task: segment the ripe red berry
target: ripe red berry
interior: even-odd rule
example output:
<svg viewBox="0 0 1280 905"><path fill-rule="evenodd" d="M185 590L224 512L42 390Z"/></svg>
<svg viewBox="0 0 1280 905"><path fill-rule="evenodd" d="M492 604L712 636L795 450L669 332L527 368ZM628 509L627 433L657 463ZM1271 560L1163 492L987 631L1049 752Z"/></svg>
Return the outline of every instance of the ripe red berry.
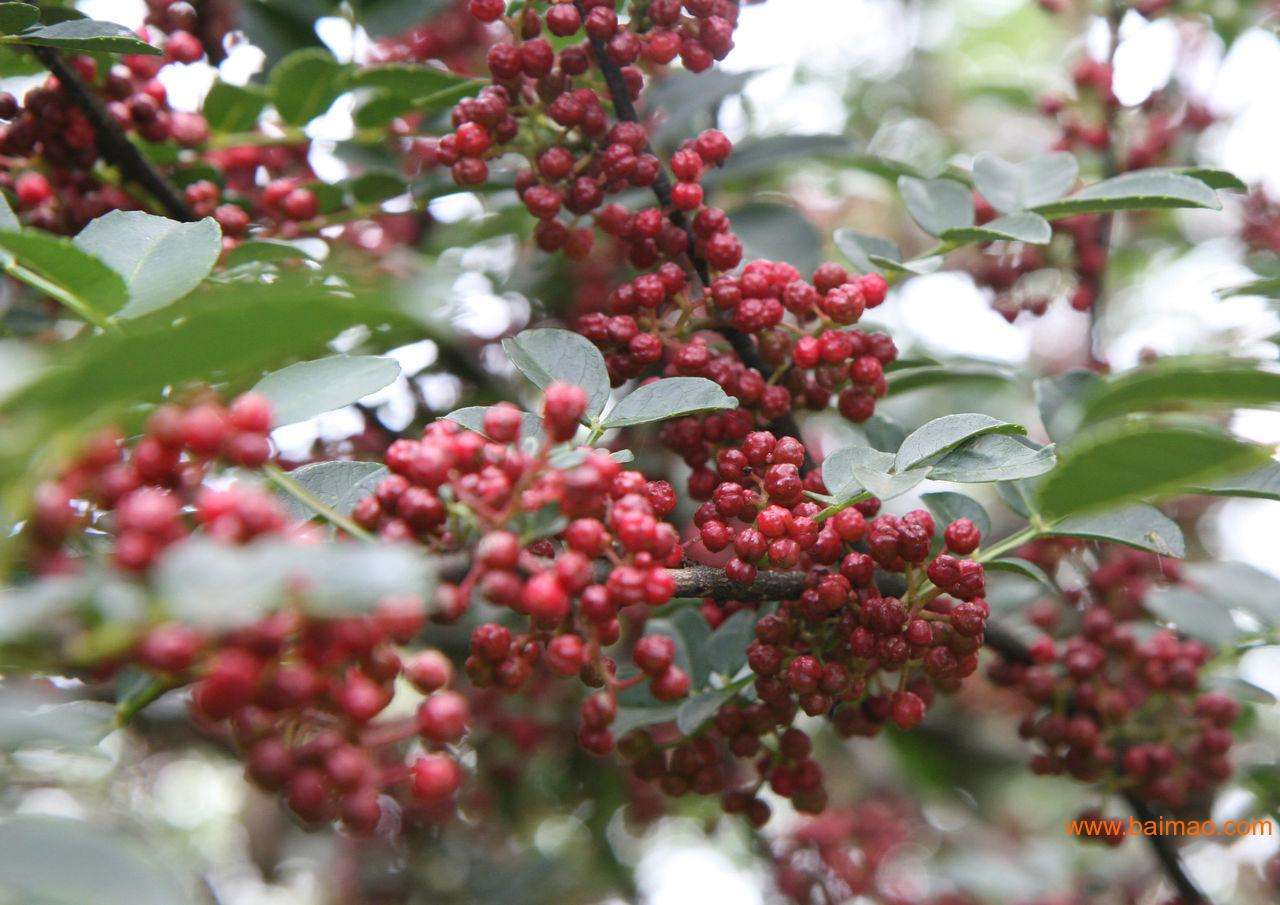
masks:
<svg viewBox="0 0 1280 905"><path fill-rule="evenodd" d="M427 754L417 759L412 766L412 792L417 799L428 804L438 804L452 797L462 782L462 772L456 761L446 755L436 754Z"/></svg>
<svg viewBox="0 0 1280 905"><path fill-rule="evenodd" d="M430 696L420 705L417 713L418 731L425 739L441 744L457 742L464 735L470 721L470 711L465 698L455 692L443 691Z"/></svg>
<svg viewBox="0 0 1280 905"><path fill-rule="evenodd" d="M296 221L303 221L315 218L319 212L319 201L315 193L308 189L302 188L297 188L288 192L280 202L282 212L288 219Z"/></svg>
<svg viewBox="0 0 1280 905"><path fill-rule="evenodd" d="M953 552L963 555L971 553L979 546L981 539L981 534L978 528L971 520L963 518L951 522L947 527L944 534L945 541L947 548Z"/></svg>
<svg viewBox="0 0 1280 905"><path fill-rule="evenodd" d="M29 171L18 177L14 184L14 190L20 207L25 208L35 207L52 197L52 187L43 174Z"/></svg>
<svg viewBox="0 0 1280 905"><path fill-rule="evenodd" d="M675 701L686 696L689 692L691 685L691 680L687 673L675 666L670 666L668 669L650 683L651 692L657 700L665 702Z"/></svg>
<svg viewBox="0 0 1280 905"><path fill-rule="evenodd" d="M525 586L522 597L522 602L525 610L530 616L545 622L556 622L565 618L570 613L570 599L554 572L542 572L529 579Z"/></svg>
<svg viewBox="0 0 1280 905"><path fill-rule="evenodd" d="M665 634L649 634L638 640L633 651L633 659L638 667L647 674L654 677L661 676L673 663L676 651L674 640Z"/></svg>
<svg viewBox="0 0 1280 905"><path fill-rule="evenodd" d="M471 15L482 23L492 23L502 17L505 11L505 0L469 0L468 8Z"/></svg>
<svg viewBox="0 0 1280 905"><path fill-rule="evenodd" d="M899 728L906 730L914 728L923 718L925 710L924 701L915 693L908 691L894 692L892 699L892 719Z"/></svg>

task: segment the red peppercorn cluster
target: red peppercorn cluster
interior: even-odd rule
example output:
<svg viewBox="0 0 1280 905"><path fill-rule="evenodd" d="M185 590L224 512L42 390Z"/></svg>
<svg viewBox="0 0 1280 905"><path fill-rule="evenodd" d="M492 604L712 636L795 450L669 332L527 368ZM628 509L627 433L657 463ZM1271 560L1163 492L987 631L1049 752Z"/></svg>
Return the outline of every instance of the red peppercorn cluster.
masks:
<svg viewBox="0 0 1280 905"><path fill-rule="evenodd" d="M1064 607L1045 600L1031 610L1032 621L1046 632L1030 648L1031 663L999 662L990 671L996 683L1016 689L1036 708L1020 725L1022 737L1037 741L1040 750L1030 762L1034 773L1066 774L1080 780L1128 790L1145 800L1179 811L1196 795L1216 787L1231 775L1232 726L1241 711L1238 702L1225 694L1203 690L1200 672L1212 653L1205 644L1167 630L1142 632L1151 623L1141 603L1153 584L1179 580L1175 565L1145 552L1108 549L1089 576L1088 596L1076 599L1071 620ZM1032 545L1022 551L1043 566L1053 567L1078 544L1057 541ZM1124 836L1100 840L1119 845Z"/></svg>
<svg viewBox="0 0 1280 905"><path fill-rule="evenodd" d="M441 652L429 649L402 657L395 646L412 640L426 622L426 603L419 597L385 598L371 616L319 620L285 609L217 640L192 636L183 662L175 662L167 633L188 631L164 626L153 630L142 642L140 660L156 670L195 677L190 704L196 716L207 723L225 725L244 756L247 776L264 790L278 791L291 811L305 823L316 824L339 820L350 833L369 834L391 812L410 822L437 820L450 814L464 773L451 749L467 732L471 716L466 698L450 689L453 665ZM396 679L401 676L425 696L414 717L377 720L392 700ZM158 647L167 654L159 659L149 653Z"/></svg>
<svg viewBox="0 0 1280 905"><path fill-rule="evenodd" d="M124 190L98 179L92 171L100 156L96 133L88 118L53 75L19 99L10 94L0 94L0 142L0 155L28 162L29 166L11 165L0 176L0 185L12 191L19 215L25 224L61 234L77 233L88 221L116 209L131 209L140 206ZM82 78L96 87L115 122L124 131L152 143L174 142L183 147L197 147L206 141L210 130L200 114L171 110L164 85L155 77L169 58L154 56L125 56L105 70L91 57L79 56L68 61Z"/></svg>
<svg viewBox="0 0 1280 905"><path fill-rule="evenodd" d="M1121 120L1117 115L1120 107L1112 88L1113 66L1084 55L1072 65L1071 75L1076 91L1074 98L1048 93L1039 99L1040 113L1052 119L1061 132L1053 149L1075 152L1091 152L1104 155L1107 169L1116 173L1178 163L1188 155L1178 153L1180 146L1194 139L1214 122L1214 116L1202 103L1178 95L1172 87L1158 90ZM1058 219L1052 222L1055 237L1065 237L1046 249L1030 246L1016 247L997 255L981 255L969 265L976 282L995 291L994 309L1012 323L1024 310L1038 317L1046 311L1051 300L1039 287L1044 283L1021 278L1051 266L1074 271L1075 284L1067 300L1076 311L1089 311L1096 299L1107 260L1103 218L1095 213ZM975 192L975 210L979 224L996 218L997 212ZM1152 16L1169 6L1168 0L1151 0L1133 5L1142 15ZM1064 0L1043 0L1042 5L1051 12L1061 12L1070 5Z"/></svg>
<svg viewBox="0 0 1280 905"><path fill-rule="evenodd" d="M219 63L225 56L223 42L236 23L238 9L224 0L199 0L199 9L189 0L146 0L146 33L149 40L156 37L156 31L164 34L163 47L169 60L184 63L194 63L207 56L211 63Z"/></svg>
<svg viewBox="0 0 1280 905"><path fill-rule="evenodd" d="M733 549L724 571L730 579L749 586L763 569L806 572L804 593L757 619L754 639L747 649L747 662L754 675L755 702L732 698L700 735L664 746L661 731L637 730L620 745L638 778L655 782L670 795L723 792L723 807L762 825L770 811L757 792L766 783L802 811L821 811L826 801L821 768L809 755L809 737L791 725L801 710L809 716L828 715L841 735L874 735L890 720L905 730L917 726L937 690L952 691L977 668L988 609L981 564L961 557L974 552L981 540L979 530L965 518L951 523L943 533L946 552L931 555L937 526L924 510L874 517L879 501L867 500L824 519L820 506L805 497L798 466L805 454L797 440L757 432L746 435L739 449L722 450L716 465L725 475L739 480L722 482L694 516L703 546L712 554ZM905 574L907 592L901 598L880 592L876 569ZM738 785L733 759L755 759L756 777ZM712 606L713 620L724 615Z"/></svg>
<svg viewBox="0 0 1280 905"><path fill-rule="evenodd" d="M247 488L215 489L202 485L207 471L218 463L257 468L270 458L271 407L263 397L245 394L226 407L216 402L202 402L186 407L166 404L150 416L143 437L129 446L117 430L107 429L90 442L79 458L55 480L38 487L28 532L32 545L31 558L38 571L48 574L76 570L74 535L86 527L107 528L112 542L111 556L117 567L134 572L144 572L167 546L186 536L197 526L219 539L237 543L285 529L287 518L274 496Z"/></svg>
<svg viewBox="0 0 1280 905"><path fill-rule="evenodd" d="M1241 215L1240 237L1252 251L1280 251L1280 203L1269 194L1265 187L1255 185L1243 200Z"/></svg>
<svg viewBox="0 0 1280 905"><path fill-rule="evenodd" d="M535 241L545 251L563 250L570 259L584 259L594 247L593 232L578 223L593 211L596 228L616 241L620 254L642 273L605 294L601 311L586 312L574 326L603 349L615 384L657 368L686 375L726 377L745 407L759 409L765 422L787 414L796 398L812 409L825 408L837 396L842 413L861 422L872 415L875 397L887 391L882 369L897 356L889 337L844 329L884 300L888 285L877 273L854 278L836 264L823 265L808 283L790 264L750 261L738 276L726 275L742 263L743 248L723 210L705 205L701 180L708 169L724 164L733 147L725 135L711 129L684 143L668 161L675 185L667 186L661 162L649 151L647 130L638 122L610 120L597 87L574 87L572 80L589 72L593 61L589 46L571 45L558 53L541 37L537 14L528 8L510 23L521 41L492 47L488 60L494 83L454 108L454 131L439 140L417 143L424 162L449 165L460 185L478 184L488 179L488 158L518 148L532 164L516 178L516 190L537 221ZM612 3L587 3L585 23L577 4L552 4L544 21L555 36L567 37L584 28L592 39L607 42L609 62L618 66L634 97L643 85L632 28L650 37L649 48L666 41L664 28L680 18L681 4L659 2L636 14L627 26L619 26ZM698 72L699 41L717 58L732 42L706 39L737 19L737 4L716 1L685 4L679 44L687 67ZM706 327L725 327L754 336L763 363L788 372L781 382L769 383L759 367L745 367L724 341L695 335ZM627 188L653 186L664 204L633 211L606 198ZM484 22L502 14L495 3L478 3L471 10ZM709 286L690 280L690 260L705 268ZM539 117L551 120L545 129L524 125Z"/></svg>
<svg viewBox="0 0 1280 905"><path fill-rule="evenodd" d="M210 727L225 727L244 753L248 776L265 790L280 791L291 810L306 823L340 820L351 832L371 833L392 806L411 818L434 818L446 813L464 774L447 748L462 739L470 719L466 699L450 689L453 665L440 651L426 650L402 658L397 646L413 640L427 622L426 603L418 596L385 597L371 615L320 619L291 603L248 625L222 632L202 631L177 621L145 628L130 645L101 665L110 671L126 664L140 665L175 686L190 684L192 712ZM243 395L226 408L214 402L162 406L150 417L144 436L128 447L116 431L101 432L62 476L39 489L28 531L34 549L31 559L43 573L75 570L72 533L91 525L111 539L111 561L122 570L141 577L166 547L195 533L234 545L271 535L306 544L320 538L309 524L292 519L274 496L255 488L206 486L203 479L215 465L260 466L269 456L270 405L259 396ZM396 680L401 676L426 697L414 718L373 723L391 701ZM417 738L416 756L406 762L405 741Z"/></svg>
<svg viewBox="0 0 1280 905"><path fill-rule="evenodd" d="M808 817L786 832L772 845L773 875L778 888L787 901L803 905L813 902L843 902L860 900L908 905L976 905L977 900L960 893L909 892L894 873L913 846L920 846L931 830L926 821L911 811L906 803L881 795L852 806L831 809L820 815Z"/></svg>
<svg viewBox="0 0 1280 905"><path fill-rule="evenodd" d="M488 29L469 13L467 0L455 0L429 19L413 26L401 33L378 39L371 51L371 61L378 63L424 63L438 59L443 61L452 72L471 72L478 62L483 63L483 54L478 52L488 44Z"/></svg>
<svg viewBox="0 0 1280 905"><path fill-rule="evenodd" d="M676 585L665 567L679 565L683 552L675 529L661 520L676 506L674 490L664 481L649 481L603 452L587 452L580 464L557 469L547 456L550 445L571 439L588 404L580 387L554 382L545 391L542 421L546 442L531 452L521 448L522 415L514 406L503 402L485 411L482 436L447 421L430 424L420 441L398 440L387 451L386 462L392 474L354 508L355 521L390 540L417 540L440 552L475 551L463 582L444 586L438 603L440 618L452 621L466 612L475 593L491 604L511 610L524 627L515 631L493 620L474 628L465 671L474 685L514 692L527 685L540 662L556 675L580 677L588 686L603 689L583 701L580 741L590 751L603 755L614 747L609 727L616 715L617 667L603 652L622 638L621 609L657 607L671 600ZM674 663L674 646L669 638L641 638L632 656L642 672L631 683L647 678L655 698L670 701L688 694L690 677ZM564 525L532 542L520 540L519 526L549 508L563 516ZM612 565L606 577L598 573L595 565L603 559ZM445 499L467 512L449 512Z"/></svg>

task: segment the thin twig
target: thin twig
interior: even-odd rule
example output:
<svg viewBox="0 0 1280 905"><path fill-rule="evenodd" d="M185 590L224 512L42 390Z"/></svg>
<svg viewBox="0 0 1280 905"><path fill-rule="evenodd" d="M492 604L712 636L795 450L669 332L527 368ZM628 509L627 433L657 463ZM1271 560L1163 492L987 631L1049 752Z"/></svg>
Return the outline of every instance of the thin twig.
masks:
<svg viewBox="0 0 1280 905"><path fill-rule="evenodd" d="M104 159L116 166L124 177L143 187L161 206L169 217L186 222L193 221L197 218L181 193L147 160L138 147L132 143L103 103L75 70L54 48L35 46L30 48L32 52L56 78L71 99L83 112L93 128L99 149Z"/></svg>

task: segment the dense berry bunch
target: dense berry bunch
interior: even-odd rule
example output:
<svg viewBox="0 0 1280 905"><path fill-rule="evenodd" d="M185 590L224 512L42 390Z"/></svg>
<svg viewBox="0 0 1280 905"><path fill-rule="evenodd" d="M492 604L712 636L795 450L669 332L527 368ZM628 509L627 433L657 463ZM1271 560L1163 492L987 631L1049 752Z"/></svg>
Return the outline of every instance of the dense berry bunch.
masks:
<svg viewBox="0 0 1280 905"><path fill-rule="evenodd" d="M1172 85L1156 91L1137 108L1123 110L1113 91L1113 65L1082 55L1070 69L1075 95L1045 94L1039 101L1039 111L1060 130L1054 149L1100 157L1103 171L1112 175L1129 171L1173 164L1188 157L1182 147L1214 123L1213 114L1200 102L1181 96ZM1107 263L1107 217L1091 213L1053 220L1054 241L1047 249L1013 244L996 254L983 254L969 264L975 280L995 293L993 308L1011 322L1024 311L1037 316L1045 313L1054 295L1063 294L1060 280L1045 279L1047 267L1071 272L1072 279L1065 294L1075 311L1089 311L1096 300ZM983 224L997 216L986 200L975 194L977 221ZM1133 4L1142 14L1152 16L1170 4L1165 0ZM1064 0L1046 1L1041 4L1051 11L1060 12L1070 5Z"/></svg>
<svg viewBox="0 0 1280 905"><path fill-rule="evenodd" d="M355 520L391 540L417 539L440 552L475 551L463 582L443 587L439 611L442 619L458 619L477 593L488 603L512 611L520 629L491 620L474 628L466 671L473 684L513 692L528 684L539 662L560 676L579 676L588 686L603 689L583 702L580 740L587 749L604 755L614 747L608 727L617 711L616 692L621 686L614 662L602 653L623 637L619 613L633 607L642 625L645 609L668 603L676 588L665 567L681 563L682 550L676 530L661 519L675 507L675 493L666 481L649 481L603 452L583 452L580 464L557 468L548 452L553 444L571 439L588 403L585 393L577 387L555 382L546 389L543 411L543 440L531 448L521 445L522 415L513 405L502 403L485 411L482 436L446 421L430 425L420 441L397 440L386 452L391 475L355 507ZM632 655L642 672L628 684L647 678L655 698L672 701L689 691L689 676L673 664L675 649L669 637L642 637ZM549 529L528 531L548 510L561 516ZM597 570L602 560L611 566L606 576Z"/></svg>
<svg viewBox="0 0 1280 905"><path fill-rule="evenodd" d="M58 479L39 487L28 532L33 546L32 560L39 572L52 573L77 569L75 536L86 527L106 528L112 543L111 557L119 568L140 573L148 568L163 549L198 527L221 540L240 542L284 529L286 518L275 498L249 488L215 489L202 484L208 469L220 463L255 468L266 462L272 453L268 434L272 417L269 403L259 396L243 395L226 408L215 401L198 402L188 406L166 405L153 412L143 437L128 446L114 428L102 432Z"/></svg>
<svg viewBox="0 0 1280 905"><path fill-rule="evenodd" d="M852 807L834 808L819 816L810 817L789 830L773 845L774 875L780 892L793 903L864 901L900 905L973 905L977 900L961 894L927 894L915 891L920 884L903 884L893 870L929 830L926 821L910 813L905 804L889 799L870 799Z"/></svg>
<svg viewBox="0 0 1280 905"><path fill-rule="evenodd" d="M1090 572L1088 589L1073 610L1046 601L1033 609L1032 619L1046 633L1030 647L1031 663L1002 662L993 667L992 677L1000 684L1016 688L1036 709L1021 725L1022 736L1036 741L1041 750L1032 760L1032 770L1044 774L1067 774L1079 780L1130 790L1143 799L1177 810L1187 806L1194 796L1220 784L1233 772L1227 756L1233 741L1231 727L1240 712L1239 703L1225 694L1203 690L1200 672L1212 652L1205 644L1167 630L1144 632L1151 622L1141 605L1152 584L1179 580L1176 566L1151 554L1128 550L1109 551ZM1041 542L1023 551L1044 566L1052 568L1077 545L1073 541Z"/></svg>
<svg viewBox="0 0 1280 905"><path fill-rule="evenodd" d="M426 622L426 604L418 597L385 598L372 616L320 620L286 608L225 637L206 639L178 626L162 626L151 631L140 644L140 662L179 680L193 677L192 709L207 724L225 725L244 757L248 776L265 790L280 791L289 808L305 823L320 823L338 819L353 833L371 833L389 813L398 813L401 820L435 819L447 814L465 774L448 748L461 740L471 722L467 700L449 688L453 667L448 658L433 649L402 656L395 646L412 640ZM425 696L414 717L376 720L391 703L400 676Z"/></svg>
<svg viewBox="0 0 1280 905"><path fill-rule="evenodd" d="M429 650L402 657L397 645L411 641L427 622L426 602L413 594L384 598L371 615L322 619L306 612L304 588L298 594L255 622L226 631L201 630L178 621L163 621L140 630L132 640L110 639L110 657L90 664L100 676L129 663L147 669L171 688L190 684L192 710L206 725L226 728L244 753L248 776L265 789L280 790L293 813L310 824L337 819L354 832L371 833L394 800L408 818L442 814L462 779L461 767L444 749L461 739L469 720L466 700L449 690L453 666L441 653ZM110 558L116 567L142 579L164 549L196 532L222 543L243 544L269 537L291 543L314 543L322 536L313 526L290 517L276 497L250 486L208 486L204 478L216 464L258 467L269 458L270 405L260 397L245 394L226 408L213 401L160 407L151 415L144 436L127 445L116 431L102 432L58 479L39 488L28 533L34 548L32 559L43 572L79 570L73 531L90 526L110 540ZM414 718L373 723L391 701L396 680L401 676L426 697ZM416 738L419 756L406 763L405 741Z"/></svg>
<svg viewBox="0 0 1280 905"><path fill-rule="evenodd" d="M471 72L478 60L483 64L483 56L480 52L488 42L488 30L468 12L468 0L454 0L428 20L413 26L401 33L379 39L372 49L370 61L380 63L424 63L438 59L443 61L452 72Z"/></svg>
<svg viewBox="0 0 1280 905"><path fill-rule="evenodd" d="M919 723L936 690L952 691L976 669L988 610L981 564L961 557L978 548L980 533L968 519L951 523L943 534L946 551L934 554L936 527L932 516L922 510L873 518L879 501L867 500L830 516L804 495L798 467L805 451L797 441L757 431L721 458L739 457L736 481L721 484L695 516L703 547L712 554L733 549L724 574L743 585L751 585L761 571L804 571L804 593L759 616L746 660L754 675L754 701L730 698L704 733L673 745L664 743L663 731L634 733L622 747L639 778L658 782L670 795L724 791L724 807L762 824L770 809L756 794L764 783L805 811L820 811L825 803L821 768L809 755L809 738L791 725L799 713L828 716L841 735L874 735L890 721L907 730ZM877 573L902 573L906 593L896 597L879 589ZM754 759L756 776L741 782L733 758ZM719 606L708 607L712 622L725 618Z"/></svg>
<svg viewBox="0 0 1280 905"><path fill-rule="evenodd" d="M20 100L9 94L0 94L0 129L0 154L30 164L7 166L0 178L0 184L11 190L23 222L57 233L77 233L88 221L115 209L130 209L139 206L126 192L92 174L100 154L97 136L89 120L53 75L42 85L27 92ZM201 145L208 139L209 129L201 114L171 110L165 86L155 77L169 57L127 56L105 69L90 57L76 57L70 62L81 78L96 85L112 117L122 130L152 143L174 142L183 148ZM181 52L180 41L169 51Z"/></svg>

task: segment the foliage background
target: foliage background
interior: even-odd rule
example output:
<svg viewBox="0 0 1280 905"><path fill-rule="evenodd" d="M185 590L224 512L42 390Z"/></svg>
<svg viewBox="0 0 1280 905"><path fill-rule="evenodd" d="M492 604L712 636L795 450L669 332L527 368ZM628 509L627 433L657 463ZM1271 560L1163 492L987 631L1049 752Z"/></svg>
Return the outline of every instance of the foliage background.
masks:
<svg viewBox="0 0 1280 905"><path fill-rule="evenodd" d="M1106 39L1104 23L1081 10L1055 17L1018 0L775 0L746 10L727 66L695 79L675 77L652 102L668 112L659 145L714 122L741 144L732 167L715 180L718 203L730 210L751 252L807 266L833 254L831 231L842 226L894 237L904 249L924 250L930 242L907 218L891 177L904 166L926 173L985 150L1016 159L1044 150L1053 137L1033 102L1042 91L1063 88L1070 59ZM647 902L766 901L772 893L760 839L694 805L633 836L607 809L621 792L595 761L535 762L509 805L508 835L461 827L424 846L409 860L365 850L357 858L343 838L302 833L241 779L239 764L183 729L180 702L165 699L147 711L143 733L120 730L89 752L28 752L0 782L0 809L31 814L107 817L177 873L186 891L234 904L343 902L330 878L336 874L395 889L412 877L426 901L596 901L635 896ZM1220 297L1218 291L1275 271L1274 255L1251 254L1239 238L1240 201L1227 195L1227 213L1187 210L1161 220L1157 233L1122 218L1104 306L1091 317L1057 301L1044 316L1007 323L966 275L950 272L912 278L875 314L907 354L972 359L1007 367L1012 380L964 384L890 399L881 410L907 425L954 411L981 411L1024 424L1036 419L1030 379L1084 363L1091 351L1118 368L1131 367L1148 348L1164 354L1226 352L1276 359L1274 303L1260 296ZM938 878L999 903L1103 889L1148 867L1149 851L1133 843L1116 852L1078 845L1060 829L1089 796L1072 783L1028 775L1012 723L991 717L977 736L962 731L973 714L1000 710L989 689L977 688L943 709L924 731L829 750L838 797L913 801L910 839L897 854L894 870L905 891ZM572 275L523 241L529 224L508 193L461 193L443 182L425 187L432 224L419 248L393 248L382 261L396 277L369 304L390 306L402 321L373 343L402 364L403 377L361 404L392 430L460 403L459 354L501 382L514 373L492 341L564 306ZM1280 44L1266 3L1213 2L1209 29L1125 16L1116 58L1115 91L1128 107L1171 81L1222 116L1193 147L1194 162L1231 170L1248 183L1278 190ZM322 41L341 59L361 59L374 32L404 25L430 3L382 0L349 17L317 0L243 3L256 47L243 46L219 67L223 79L240 82L289 48ZM1199 555L1248 563L1279 576L1280 502L1232 498L1180 513ZM1242 779L1220 795L1216 816L1275 813L1280 708L1263 702L1239 755ZM1280 840L1192 842L1184 851L1191 871L1219 902L1259 902L1258 870ZM308 127L316 171L336 182L370 150L351 146L353 101L346 96ZM315 441L348 442L367 426L359 412L349 407L276 432L284 454L305 455ZM199 63L163 73L175 106L197 109L215 73ZM1258 687L1280 695L1280 647L1263 645L1241 658L1238 674ZM41 355L13 329L0 347L0 383L16 382ZM1236 433L1268 445L1280 444L1280 414L1251 409L1229 416ZM141 21L141 2L88 0L77 5L89 15L129 24ZM1029 591L1010 579L1000 587L1004 606L1016 607ZM828 449L855 430L831 421ZM296 319L284 318L279 333L296 341ZM314 333L342 325L319 314ZM146 371L149 361L107 363ZM981 501L1002 511L994 492Z"/></svg>

